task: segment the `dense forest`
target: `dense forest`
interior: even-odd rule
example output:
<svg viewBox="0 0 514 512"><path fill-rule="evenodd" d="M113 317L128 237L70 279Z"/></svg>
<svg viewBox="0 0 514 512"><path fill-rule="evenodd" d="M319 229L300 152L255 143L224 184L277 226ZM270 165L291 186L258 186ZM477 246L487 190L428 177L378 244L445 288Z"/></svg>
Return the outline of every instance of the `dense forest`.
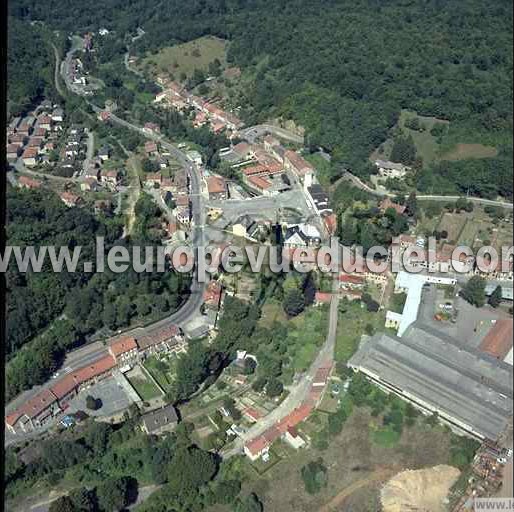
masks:
<svg viewBox="0 0 514 512"><path fill-rule="evenodd" d="M402 108L449 120L454 133L462 135L462 142L483 142L498 146L502 156L485 163L463 164L454 174L440 168L428 169L420 178L421 188L433 190L439 177L454 190L463 191L459 181L472 181L478 171L480 179L475 193L490 196L497 194L513 195L506 164L512 163L511 147L512 115L512 9L508 1L491 3L484 0L396 0L385 3L378 0L279 0L272 2L264 0L172 0L163 4L156 0L125 2L109 0L98 10L95 3L72 0L42 5L34 0L13 0L11 10L13 15L25 20L42 20L59 29L74 31L105 27L118 31L120 38L141 24L147 33L135 45L140 53L209 34L230 39L228 61L255 74L254 85L247 90L243 110L247 122L260 121L273 115L294 119L306 127L308 144L313 147L321 145L334 153L333 179L337 178L342 167L350 167L357 175L366 176L370 171L367 159L372 150L386 139Z"/></svg>
<svg viewBox="0 0 514 512"><path fill-rule="evenodd" d="M7 68L8 75L7 90L9 102L9 111L12 115L16 115L27 110L37 100L43 97L54 98L53 85L53 70L54 62L50 47L45 41L40 31L28 23L24 23L15 18L9 18Z"/></svg>

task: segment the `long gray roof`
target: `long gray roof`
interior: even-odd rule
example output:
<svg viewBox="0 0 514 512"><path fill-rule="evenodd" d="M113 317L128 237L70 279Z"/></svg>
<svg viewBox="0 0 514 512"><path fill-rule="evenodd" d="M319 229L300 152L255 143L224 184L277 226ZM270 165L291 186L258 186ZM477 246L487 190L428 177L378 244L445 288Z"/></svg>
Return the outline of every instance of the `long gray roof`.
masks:
<svg viewBox="0 0 514 512"><path fill-rule="evenodd" d="M425 402L467 425L474 431L487 438L494 439L504 430L513 411L513 368L509 365L462 343L427 326L416 323L409 328L401 339L387 334L378 334L364 341L356 354L350 360L349 364L378 375L380 379Z"/></svg>

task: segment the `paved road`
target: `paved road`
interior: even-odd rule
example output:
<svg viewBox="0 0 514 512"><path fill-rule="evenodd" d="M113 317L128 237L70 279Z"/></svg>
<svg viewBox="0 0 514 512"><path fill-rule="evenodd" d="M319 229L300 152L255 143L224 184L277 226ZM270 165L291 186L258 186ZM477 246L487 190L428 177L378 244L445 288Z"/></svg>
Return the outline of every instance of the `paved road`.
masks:
<svg viewBox="0 0 514 512"><path fill-rule="evenodd" d="M249 127L239 131L239 135L252 143L254 143L256 139L270 133L280 138L300 144L304 143L304 137L282 128L267 124L262 124Z"/></svg>
<svg viewBox="0 0 514 512"><path fill-rule="evenodd" d="M319 369L332 365L334 358L334 354L337 330L339 298L338 293L333 293L329 315L329 326L326 341L308 371L302 376L298 382L289 388L289 395L279 406L264 418L254 425L245 433L235 441L234 445L227 451L222 454L223 458L229 458L242 452L244 445L248 442L260 436L268 429L292 412L304 403L308 397L314 377ZM337 288L337 282L334 282L334 292Z"/></svg>
<svg viewBox="0 0 514 512"><path fill-rule="evenodd" d="M88 134L86 157L83 162L82 170L82 174L85 176L88 168L93 157L94 149L94 135L92 131L89 131Z"/></svg>
<svg viewBox="0 0 514 512"><path fill-rule="evenodd" d="M371 188L357 177L348 171L345 171L343 175L343 179L349 180L358 188L376 196L383 197L389 197L393 198L397 196L397 194ZM513 204L508 202L492 200L475 197L467 197L468 200L476 204L479 204L485 206L497 206L512 210L513 208ZM446 195L429 195L417 194L417 199L424 200L429 200L439 202L455 201L464 196Z"/></svg>

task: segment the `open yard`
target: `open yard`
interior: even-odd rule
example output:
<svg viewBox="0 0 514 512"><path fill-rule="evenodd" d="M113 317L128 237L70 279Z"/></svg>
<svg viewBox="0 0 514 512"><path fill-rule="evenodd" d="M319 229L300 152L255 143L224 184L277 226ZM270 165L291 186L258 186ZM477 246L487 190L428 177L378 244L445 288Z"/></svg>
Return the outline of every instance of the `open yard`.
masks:
<svg viewBox="0 0 514 512"><path fill-rule="evenodd" d="M347 362L359 346L361 335L365 333L366 325L370 325L374 331L384 330L385 316L385 312L371 313L369 312L357 302L350 303L346 302L341 302L339 308L340 309L337 333L335 357L337 361Z"/></svg>
<svg viewBox="0 0 514 512"><path fill-rule="evenodd" d="M475 208L473 212L469 212L453 213L447 212L442 215L441 219L436 228L439 232L444 230L448 232L448 242L470 247L475 250L479 248L483 245L493 245L499 252L502 246L511 246L513 241L511 220L506 221L502 219L495 224L490 216L481 208Z"/></svg>
<svg viewBox="0 0 514 512"><path fill-rule="evenodd" d="M161 396L161 392L153 382L143 374L140 369L137 373L132 370L125 375L127 379L140 397L142 401L148 401Z"/></svg>
<svg viewBox="0 0 514 512"><path fill-rule="evenodd" d="M223 67L226 62L225 56L227 43L222 39L211 36L205 36L198 39L170 47L165 47L155 54L146 56L138 65L145 73L154 74L167 73L177 79L184 75L191 77L196 69L202 70L207 72L210 63L217 59L221 62Z"/></svg>
<svg viewBox="0 0 514 512"><path fill-rule="evenodd" d="M171 386L174 379L175 372L174 365L174 360L164 359L159 359L154 356L151 356L145 360L144 364L145 368L163 389L167 391Z"/></svg>
<svg viewBox="0 0 514 512"><path fill-rule="evenodd" d="M404 433L395 440L394 448L389 447L391 443L390 436L383 434L376 440L370 425L374 420L366 409L358 408L345 424L342 433L332 439L328 449L319 451L312 447L296 452L289 449L286 458L277 462L263 474L261 464L259 473L250 465L249 478L245 485L246 492L256 492L262 499L266 510L286 512L298 512L351 510L343 507L351 502L353 512L368 512L379 509L375 507L381 485L394 475L405 469L417 469L447 463L449 458L450 435L439 427L431 428L420 419L415 427L404 428ZM300 472L303 466L321 457L328 470L328 485L319 494L313 495L306 493ZM300 432L320 428L326 420L326 415L318 415L317 424L309 420L306 425L300 427ZM281 448L283 444L277 443L277 449Z"/></svg>

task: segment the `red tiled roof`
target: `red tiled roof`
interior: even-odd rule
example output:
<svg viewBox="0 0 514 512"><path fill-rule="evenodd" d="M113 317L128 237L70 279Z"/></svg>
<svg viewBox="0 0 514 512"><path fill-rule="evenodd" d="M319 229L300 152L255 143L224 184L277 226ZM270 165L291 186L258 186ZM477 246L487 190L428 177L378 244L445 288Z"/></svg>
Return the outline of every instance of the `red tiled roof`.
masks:
<svg viewBox="0 0 514 512"><path fill-rule="evenodd" d="M345 274L341 273L339 277L339 281L344 283L357 284L363 284L364 280L361 276Z"/></svg>
<svg viewBox="0 0 514 512"><path fill-rule="evenodd" d="M26 148L23 153L22 158L33 158L37 156L38 154L38 148L33 146Z"/></svg>
<svg viewBox="0 0 514 512"><path fill-rule="evenodd" d="M56 397L49 389L44 389L32 398L30 399L15 411L6 417L6 422L12 426L16 423L21 416L26 415L31 419L36 417L40 414L47 408L56 402Z"/></svg>
<svg viewBox="0 0 514 512"><path fill-rule="evenodd" d="M111 343L109 349L112 355L115 357L128 352L135 349L137 350L137 346L136 341L133 337L123 337L116 340Z"/></svg>
<svg viewBox="0 0 514 512"><path fill-rule="evenodd" d="M243 411L243 414L255 421L257 421L263 417L261 413L257 410L253 408L249 407Z"/></svg>
<svg viewBox="0 0 514 512"><path fill-rule="evenodd" d="M211 281L208 285L204 292L203 299L205 304L214 305L218 305L220 301L222 289L221 284L217 281Z"/></svg>
<svg viewBox="0 0 514 512"><path fill-rule="evenodd" d="M303 404L293 411L287 416L280 421L277 425L277 429L282 433L286 432L289 427L295 427L307 419L313 410L313 406L309 404Z"/></svg>
<svg viewBox="0 0 514 512"><path fill-rule="evenodd" d="M479 347L482 351L502 359L508 354L513 345L513 319L498 319L494 325L489 331Z"/></svg>
<svg viewBox="0 0 514 512"><path fill-rule="evenodd" d="M406 208L404 205L402 205L395 203L388 197L383 200L382 201L379 206L381 210L385 211L389 208L392 208L400 215L404 213Z"/></svg>
<svg viewBox="0 0 514 512"><path fill-rule="evenodd" d="M7 154L12 153L17 153L20 147L20 145L18 144L8 144L7 147Z"/></svg>
<svg viewBox="0 0 514 512"><path fill-rule="evenodd" d="M332 294L331 293L323 292L319 292L319 291L315 293L315 301L318 302L326 303L330 303L332 298Z"/></svg>
<svg viewBox="0 0 514 512"><path fill-rule="evenodd" d="M39 188L42 186L42 182L38 180L25 176L20 176L18 180L19 183L29 188Z"/></svg>
<svg viewBox="0 0 514 512"><path fill-rule="evenodd" d="M145 144L145 152L147 153L156 152L157 150L157 145L156 143L151 141L147 141Z"/></svg>
<svg viewBox="0 0 514 512"><path fill-rule="evenodd" d="M291 164L299 174L304 174L309 171L313 171L314 170L313 166L302 157L295 152L291 150L287 150L284 156Z"/></svg>
<svg viewBox="0 0 514 512"><path fill-rule="evenodd" d="M94 362L87 366L80 369L76 372L77 377L80 383L86 382L95 377L102 375L116 366L116 363L114 359L110 354Z"/></svg>
<svg viewBox="0 0 514 512"><path fill-rule="evenodd" d="M250 451L251 454L255 456L259 455L263 450L269 446L269 445L265 438L263 437L259 437L249 442L246 446L247 450Z"/></svg>
<svg viewBox="0 0 514 512"><path fill-rule="evenodd" d="M330 235L334 235L336 233L337 229L337 218L336 214L332 213L332 214L324 216L323 220L324 220L325 225Z"/></svg>
<svg viewBox="0 0 514 512"><path fill-rule="evenodd" d="M272 183L267 179L263 177L259 176L250 176L248 179L249 182L257 188L258 188L262 190L266 190L271 187Z"/></svg>
<svg viewBox="0 0 514 512"><path fill-rule="evenodd" d="M214 176L210 176L207 181L208 189L209 194L224 193L226 192L226 185L225 181L222 177Z"/></svg>
<svg viewBox="0 0 514 512"><path fill-rule="evenodd" d="M176 325L172 325L167 327L162 328L151 334L137 338L136 342L140 350L144 350L150 346L157 345L163 342L170 340L179 334L179 330Z"/></svg>

